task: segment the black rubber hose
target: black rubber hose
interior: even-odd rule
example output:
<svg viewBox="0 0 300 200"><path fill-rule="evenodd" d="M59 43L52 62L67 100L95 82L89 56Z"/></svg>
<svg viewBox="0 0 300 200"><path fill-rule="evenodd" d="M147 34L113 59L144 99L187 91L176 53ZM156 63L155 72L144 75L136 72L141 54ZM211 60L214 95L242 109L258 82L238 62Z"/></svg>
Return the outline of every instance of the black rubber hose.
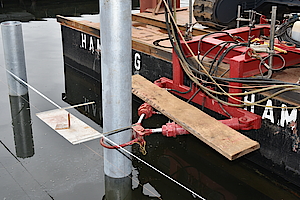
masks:
<svg viewBox="0 0 300 200"><path fill-rule="evenodd" d="M289 33L288 30L291 29L291 25L298 21L298 17L296 17L291 19L279 26L275 33L275 37L276 35L279 40L279 41L283 41L295 44L298 49L300 46L300 41L295 40L292 38L291 38Z"/></svg>
<svg viewBox="0 0 300 200"><path fill-rule="evenodd" d="M239 83L256 84L287 84L298 85L300 84L293 83L289 83L276 80L272 79L256 78L248 77L250 78L225 78L212 76L214 79L225 82L235 82ZM172 35L170 29L170 23L168 19L168 11L166 7L165 10L165 14L167 30L172 46L177 55L179 56L180 54L174 44L172 40ZM217 31L219 32L215 32L207 34L200 38L198 45L198 51L200 51L200 44L204 37L206 37L213 34L219 33L223 33L228 35L231 37L233 37L229 33L221 31ZM208 76L204 73L199 71L196 67L189 65L192 71L193 71L198 74L204 76ZM176 39L179 46L181 46L179 42L178 38L174 38ZM226 54L230 51L232 47L228 49ZM181 48L181 54L184 55L182 52L183 52ZM224 55L221 59L221 60L224 58L225 54L222 55ZM244 45L247 45L243 43L241 43ZM186 60L186 56L184 59ZM169 0L168 3L170 4ZM221 62L220 60L219 64Z"/></svg>

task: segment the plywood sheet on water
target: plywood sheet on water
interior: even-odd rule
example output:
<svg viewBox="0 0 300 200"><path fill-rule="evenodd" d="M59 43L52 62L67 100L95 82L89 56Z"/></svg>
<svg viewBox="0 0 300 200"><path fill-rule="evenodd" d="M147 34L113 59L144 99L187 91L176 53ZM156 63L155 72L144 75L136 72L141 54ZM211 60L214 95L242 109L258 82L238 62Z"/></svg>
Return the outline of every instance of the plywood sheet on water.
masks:
<svg viewBox="0 0 300 200"><path fill-rule="evenodd" d="M157 86L140 75L132 75L132 93L134 94L168 117L183 127L192 134L210 146L230 160L233 160L239 157L255 150L259 148L259 143L251 139L223 124L217 120L191 105L179 99L164 89Z"/></svg>
<svg viewBox="0 0 300 200"><path fill-rule="evenodd" d="M71 143L73 144L77 144L88 141L94 139L100 138L102 134L97 131L86 124L76 117L65 110L63 109L54 109L56 110L44 111L46 112L37 113L36 115L49 126L66 139ZM70 116L68 120L68 115Z"/></svg>

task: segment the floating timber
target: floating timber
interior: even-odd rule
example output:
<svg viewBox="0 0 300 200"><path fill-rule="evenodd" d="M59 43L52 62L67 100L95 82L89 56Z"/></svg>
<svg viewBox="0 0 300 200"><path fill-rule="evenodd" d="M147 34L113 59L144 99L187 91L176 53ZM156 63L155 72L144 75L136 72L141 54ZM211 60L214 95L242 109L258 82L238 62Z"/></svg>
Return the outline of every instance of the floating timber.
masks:
<svg viewBox="0 0 300 200"><path fill-rule="evenodd" d="M132 75L132 93L134 94L149 104L160 112L180 125L192 134L210 146L230 160L233 160L257 149L259 149L259 143L249 138L225 125L214 118L191 105L183 101L171 94L166 90L157 86L140 75Z"/></svg>
<svg viewBox="0 0 300 200"><path fill-rule="evenodd" d="M259 150L248 154L246 158L263 167L271 172L300 187L300 136L299 132L300 122L300 109L285 109L285 107L291 107L300 105L300 93L296 91L288 91L270 99L264 103L268 107L254 106L247 106L246 110L262 117L261 124L261 128L248 130L244 129L238 131L242 134L260 143ZM76 108L82 113L88 116L96 122L102 124L101 87L101 65L100 61L101 55L99 29L99 23L90 22L85 20L80 21L60 16L56 17L61 26L62 30L65 76L65 90L64 101L74 105L84 102L96 101L94 104ZM182 80L173 69L173 53L166 28L163 11L154 12L150 9L149 12L132 14L132 70L133 74L139 74L152 82L156 81L162 77L171 80ZM298 83L300 75L299 65L281 69L283 70L274 71L272 78L276 80L294 83ZM228 119L228 114L224 115L223 111L213 112L210 107L203 104L198 104L199 108L211 116L221 120ZM185 30L183 26L189 21L187 9L180 9L176 14L179 28L183 31ZM261 100L277 91L277 89L247 96L243 100L252 102ZM194 44L198 44L196 39L207 33L215 32L214 30L198 26L193 28ZM224 73L230 69L230 63L223 61L217 68L216 77L225 74L223 78L230 78L229 73ZM211 57L205 56L203 60L204 65L208 71L213 60ZM184 81L184 85L181 91L187 91L189 83ZM190 99L191 93L180 95L183 99ZM247 29L245 26L235 30L240 34L242 29ZM247 30L243 36L248 37L249 30ZM297 60L297 56L291 56L293 61ZM175 88L167 86L168 88L176 90L177 85ZM138 101L138 96L133 98ZM203 124L203 120L197 122ZM189 62L194 63L191 58ZM259 33L264 33L264 31L259 31ZM215 127L217 122L213 122ZM198 56L202 59L201 55Z"/></svg>
<svg viewBox="0 0 300 200"><path fill-rule="evenodd" d="M52 110L38 113L36 115L49 126L59 134L67 140L74 145L77 144L85 142L91 140L99 138L103 135L97 131L89 126L85 123L67 111L63 109L54 109L56 110Z"/></svg>

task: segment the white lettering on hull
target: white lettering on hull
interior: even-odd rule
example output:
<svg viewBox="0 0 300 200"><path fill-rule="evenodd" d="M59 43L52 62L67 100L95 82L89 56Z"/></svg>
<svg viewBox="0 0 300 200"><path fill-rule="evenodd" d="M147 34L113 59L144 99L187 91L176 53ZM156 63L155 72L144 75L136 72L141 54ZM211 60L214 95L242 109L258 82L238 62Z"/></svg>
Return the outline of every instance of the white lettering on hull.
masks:
<svg viewBox="0 0 300 200"><path fill-rule="evenodd" d="M92 36L89 36L88 38L87 34L81 33L80 39L80 43L79 47L82 49L83 49L87 50L91 52L91 54L96 54L94 53L100 54L101 50L101 48L100 39Z"/></svg>
<svg viewBox="0 0 300 200"><path fill-rule="evenodd" d="M264 110L262 116L263 119L268 119L273 123L277 125L279 125L283 127L288 126L290 123L295 122L296 122L297 118L297 109L293 109L289 112L286 105L282 103L280 107L282 107L280 113L279 117L280 116L279 120L275 122L274 112L273 103L271 99L268 99L266 103L266 107L264 107ZM255 96L256 95L252 94L249 101L248 95L244 97L244 99L245 102L251 103L255 102ZM255 113L254 110L255 106L253 104L250 108L250 111L254 113ZM247 110L247 108L244 109Z"/></svg>
<svg viewBox="0 0 300 200"><path fill-rule="evenodd" d="M134 56L134 64L135 70L139 71L141 68L141 55L140 54L136 52Z"/></svg>
<svg viewBox="0 0 300 200"><path fill-rule="evenodd" d="M100 118L101 116L101 112L98 112L97 106L95 102L94 104L85 105L84 107L84 111L88 113L90 113L95 117L97 117L97 113L98 113L100 114ZM89 99L84 96L83 95L83 99L85 103L91 102Z"/></svg>
<svg viewBox="0 0 300 200"><path fill-rule="evenodd" d="M290 124L292 122L296 122L297 118L297 109L292 109L291 113L289 115L288 109L286 107L288 107L284 104L282 104L282 108L283 106L284 108L281 109L281 114L280 125L283 126L286 124Z"/></svg>
<svg viewBox="0 0 300 200"><path fill-rule="evenodd" d="M288 107L284 104L281 105L282 109L281 108L280 118L279 120L275 122L274 114L273 103L271 99L270 99L266 101L266 106L264 109L262 116L263 119L268 119L273 123L277 125L279 125L283 127L293 122L296 122L297 118L297 109L293 109L290 113L286 107ZM79 47L83 49L87 50L93 54L97 53L99 55L101 51L101 48L100 39L92 36L88 36L87 34L83 33L81 33L80 39L80 43ZM136 71L138 71L141 69L142 65L141 55L140 54L136 52L134 55L134 60L133 64ZM244 97L244 101L247 102L255 102L255 94L251 94L250 98L247 96ZM86 111L89 112L91 108L94 116L96 116L96 105L92 104L91 106L86 107ZM255 113L255 105L251 105L250 108L250 112Z"/></svg>
<svg viewBox="0 0 300 200"><path fill-rule="evenodd" d="M267 100L266 106L262 116L263 119L269 119L273 124L274 122L274 115L272 106L272 102L269 98L269 100Z"/></svg>

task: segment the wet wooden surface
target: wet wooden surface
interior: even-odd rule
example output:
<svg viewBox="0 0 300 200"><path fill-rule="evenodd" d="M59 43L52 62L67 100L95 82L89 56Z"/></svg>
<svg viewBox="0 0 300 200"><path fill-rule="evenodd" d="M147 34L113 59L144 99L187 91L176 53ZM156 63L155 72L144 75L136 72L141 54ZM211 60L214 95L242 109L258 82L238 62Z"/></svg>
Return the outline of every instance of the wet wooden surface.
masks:
<svg viewBox="0 0 300 200"><path fill-rule="evenodd" d="M63 109L56 109L54 110L53 110L37 113L36 114L40 119L68 141L73 144L77 144L81 143L95 139L99 138L103 135L97 131L67 111ZM67 126L64 125L67 124Z"/></svg>
<svg viewBox="0 0 300 200"><path fill-rule="evenodd" d="M132 17L132 48L137 51L142 52L147 54L161 59L167 61L172 62L172 50L171 46L166 29L164 12L160 12L156 15L149 11L149 12L133 14ZM61 23L62 25L70 27L92 35L99 38L100 32L99 27L99 23L94 23L86 20L82 21L72 20L72 19L60 16L57 16L57 21ZM272 78L278 80L287 82L296 83L300 78L300 72L299 67L290 67L280 71L274 71ZM188 22L188 16L189 14L187 9L182 9L177 12L177 22L181 30L185 30L184 27L186 22ZM201 35L214 31L211 29L206 29L194 28L194 35ZM297 105L299 101L294 101L292 97L287 99L283 94L281 97L275 97L275 99L283 100L283 101L287 100L289 104ZM216 75L220 75L224 72L229 68L229 64L222 63L219 67L219 69ZM212 59L205 58L203 63L208 70ZM224 77L229 77L229 73L225 73ZM155 44L156 41L159 41L159 45ZM298 93L300 91L295 91Z"/></svg>
<svg viewBox="0 0 300 200"><path fill-rule="evenodd" d="M164 29L166 29L165 21L165 17L164 10L160 10L162 11L157 14L153 14L150 9L149 12L140 13L134 14L132 16L132 21L135 21L150 25ZM177 24L181 31L186 31L186 25L189 21L189 13L188 8L182 8L176 12L176 20ZM205 34L216 31L211 29L200 27L202 26L198 26L198 27L193 28L193 35L200 35ZM192 23L196 22L193 16L192 19Z"/></svg>
<svg viewBox="0 0 300 200"><path fill-rule="evenodd" d="M289 67L279 71L275 71L273 74L272 78L286 82L295 83L300 82L300 66L298 63L298 65L291 67ZM296 91L299 92L300 92L300 91Z"/></svg>
<svg viewBox="0 0 300 200"><path fill-rule="evenodd" d="M193 106L179 99L164 89L157 86L140 75L132 75L132 93L151 105L153 107L175 122L180 125L192 134L210 146L230 160L233 160L259 148L259 143L247 137L217 120Z"/></svg>

